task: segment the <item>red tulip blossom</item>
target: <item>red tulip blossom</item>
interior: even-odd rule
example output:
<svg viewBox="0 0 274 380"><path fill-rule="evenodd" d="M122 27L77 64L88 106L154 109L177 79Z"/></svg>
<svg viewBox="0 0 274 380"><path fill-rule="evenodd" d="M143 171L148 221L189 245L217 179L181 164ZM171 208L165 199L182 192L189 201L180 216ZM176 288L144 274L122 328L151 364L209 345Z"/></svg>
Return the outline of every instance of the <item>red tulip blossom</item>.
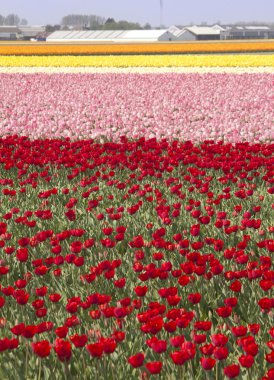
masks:
<svg viewBox="0 0 274 380"><path fill-rule="evenodd" d="M138 353L134 355L129 357L128 360L128 362L132 367L137 368L142 366L144 361L145 356L144 355L143 353Z"/></svg>
<svg viewBox="0 0 274 380"><path fill-rule="evenodd" d="M204 357L200 359L201 367L202 365L203 369L208 370L206 371L211 370L212 370L215 365L216 361L215 359L211 358L204 358Z"/></svg>
<svg viewBox="0 0 274 380"><path fill-rule="evenodd" d="M232 365L227 366L224 368L224 372L225 376L226 376L231 379L237 377L240 373L240 366L236 364L232 364Z"/></svg>
<svg viewBox="0 0 274 380"><path fill-rule="evenodd" d="M42 340L44 341L39 341L31 344L32 349L34 353L38 356L42 358L44 358L50 355L51 347L50 343L46 340Z"/></svg>
<svg viewBox="0 0 274 380"><path fill-rule="evenodd" d="M60 361L64 362L70 360L72 353L71 345L70 342L60 338L57 338L55 341L54 349Z"/></svg>
<svg viewBox="0 0 274 380"><path fill-rule="evenodd" d="M152 374L159 374L161 372L162 366L163 365L162 362L156 361L154 362L150 362L146 363L146 367L148 371Z"/></svg>

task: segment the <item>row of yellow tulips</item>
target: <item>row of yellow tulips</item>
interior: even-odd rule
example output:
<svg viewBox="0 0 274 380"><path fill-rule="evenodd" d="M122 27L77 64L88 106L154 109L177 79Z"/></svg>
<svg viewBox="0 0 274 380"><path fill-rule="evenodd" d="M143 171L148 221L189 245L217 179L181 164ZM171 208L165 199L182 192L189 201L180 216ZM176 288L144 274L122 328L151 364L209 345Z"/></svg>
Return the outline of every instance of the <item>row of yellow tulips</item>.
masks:
<svg viewBox="0 0 274 380"><path fill-rule="evenodd" d="M274 67L274 54L260 55L255 54L233 55L151 55L101 56L0 56L0 67Z"/></svg>
<svg viewBox="0 0 274 380"><path fill-rule="evenodd" d="M156 43L116 44L86 44L82 43L78 44L50 44L46 43L38 44L30 43L26 44L18 43L0 43L0 55L77 55L116 54L151 54L202 53L242 52L274 52L274 41L235 41L231 42L223 41L218 41L216 42L166 43Z"/></svg>

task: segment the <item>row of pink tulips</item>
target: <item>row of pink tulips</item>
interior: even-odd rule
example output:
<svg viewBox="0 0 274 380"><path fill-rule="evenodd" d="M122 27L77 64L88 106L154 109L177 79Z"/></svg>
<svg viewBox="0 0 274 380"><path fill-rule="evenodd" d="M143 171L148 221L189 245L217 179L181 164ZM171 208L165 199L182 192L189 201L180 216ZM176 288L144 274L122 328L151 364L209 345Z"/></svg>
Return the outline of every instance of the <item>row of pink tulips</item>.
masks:
<svg viewBox="0 0 274 380"><path fill-rule="evenodd" d="M138 136L186 140L199 142L205 139L223 140L229 142L239 142L244 141L253 142L268 141L274 138L273 115L273 98L274 94L273 85L274 75L270 74L155 74L0 74L0 135L4 136L10 134L28 135L31 139L42 137L58 138L62 137L79 138L105 138L117 141L122 134L133 139Z"/></svg>

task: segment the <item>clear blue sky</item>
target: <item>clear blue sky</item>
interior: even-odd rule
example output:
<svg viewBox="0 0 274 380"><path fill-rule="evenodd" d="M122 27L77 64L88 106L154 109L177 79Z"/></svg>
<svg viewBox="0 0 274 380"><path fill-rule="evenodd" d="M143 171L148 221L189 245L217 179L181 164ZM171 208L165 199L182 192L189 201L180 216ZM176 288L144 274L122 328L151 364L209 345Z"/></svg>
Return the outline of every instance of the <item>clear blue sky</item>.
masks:
<svg viewBox="0 0 274 380"><path fill-rule="evenodd" d="M160 0L55 0L0 0L0 14L5 16L10 13L16 13L21 18L26 18L30 25L39 25L60 23L63 16L70 14L95 14L106 18L113 17L116 21L121 20L136 21L143 25L148 22L153 26L158 26L160 23L160 10L159 6ZM163 0L164 5L163 22L166 26L177 24L185 25L191 22L198 24L205 20L208 24L220 21L223 23L227 23L239 21L257 21L274 22L274 0L167 0Z"/></svg>

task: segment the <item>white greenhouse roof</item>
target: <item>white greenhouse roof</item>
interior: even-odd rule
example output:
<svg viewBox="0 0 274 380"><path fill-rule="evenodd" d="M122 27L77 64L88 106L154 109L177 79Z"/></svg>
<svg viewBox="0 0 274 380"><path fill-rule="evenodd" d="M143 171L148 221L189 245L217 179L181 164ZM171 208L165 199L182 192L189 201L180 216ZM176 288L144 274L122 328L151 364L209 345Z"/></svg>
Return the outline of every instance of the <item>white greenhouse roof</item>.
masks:
<svg viewBox="0 0 274 380"><path fill-rule="evenodd" d="M0 29L4 29L8 28L9 29L18 29L18 26L12 25L0 25Z"/></svg>
<svg viewBox="0 0 274 380"><path fill-rule="evenodd" d="M61 39L66 38L64 37L72 32L70 31L56 31L54 32L47 37L47 39Z"/></svg>
<svg viewBox="0 0 274 380"><path fill-rule="evenodd" d="M222 26L218 24L213 25L212 27L214 30L225 31L225 28Z"/></svg>
<svg viewBox="0 0 274 380"><path fill-rule="evenodd" d="M245 29L250 30L269 30L270 28L266 26L246 26Z"/></svg>
<svg viewBox="0 0 274 380"><path fill-rule="evenodd" d="M21 25L17 27L22 31L30 31L43 30L47 29L43 26L27 26L29 25L24 26Z"/></svg>
<svg viewBox="0 0 274 380"><path fill-rule="evenodd" d="M184 28L187 30L196 35L218 35L220 34L220 30L216 30L211 27L195 26L190 27Z"/></svg>
<svg viewBox="0 0 274 380"><path fill-rule="evenodd" d="M156 39L163 35L163 34L167 32L166 28L161 30L131 30L125 31L125 38L134 39L151 39L155 38Z"/></svg>
<svg viewBox="0 0 274 380"><path fill-rule="evenodd" d="M179 32L176 36L177 38L185 34L187 31L186 29L182 30L181 29L180 34Z"/></svg>
<svg viewBox="0 0 274 380"><path fill-rule="evenodd" d="M119 41L143 41L156 40L167 33L171 37L175 37L165 29L160 30L109 30L87 31L55 31L47 37L48 42L49 41L68 40L73 41L83 40L102 41Z"/></svg>
<svg viewBox="0 0 274 380"><path fill-rule="evenodd" d="M175 36L176 36L177 38L178 34L179 36L182 30L175 26L171 26L170 28L169 26L168 32L169 32Z"/></svg>

